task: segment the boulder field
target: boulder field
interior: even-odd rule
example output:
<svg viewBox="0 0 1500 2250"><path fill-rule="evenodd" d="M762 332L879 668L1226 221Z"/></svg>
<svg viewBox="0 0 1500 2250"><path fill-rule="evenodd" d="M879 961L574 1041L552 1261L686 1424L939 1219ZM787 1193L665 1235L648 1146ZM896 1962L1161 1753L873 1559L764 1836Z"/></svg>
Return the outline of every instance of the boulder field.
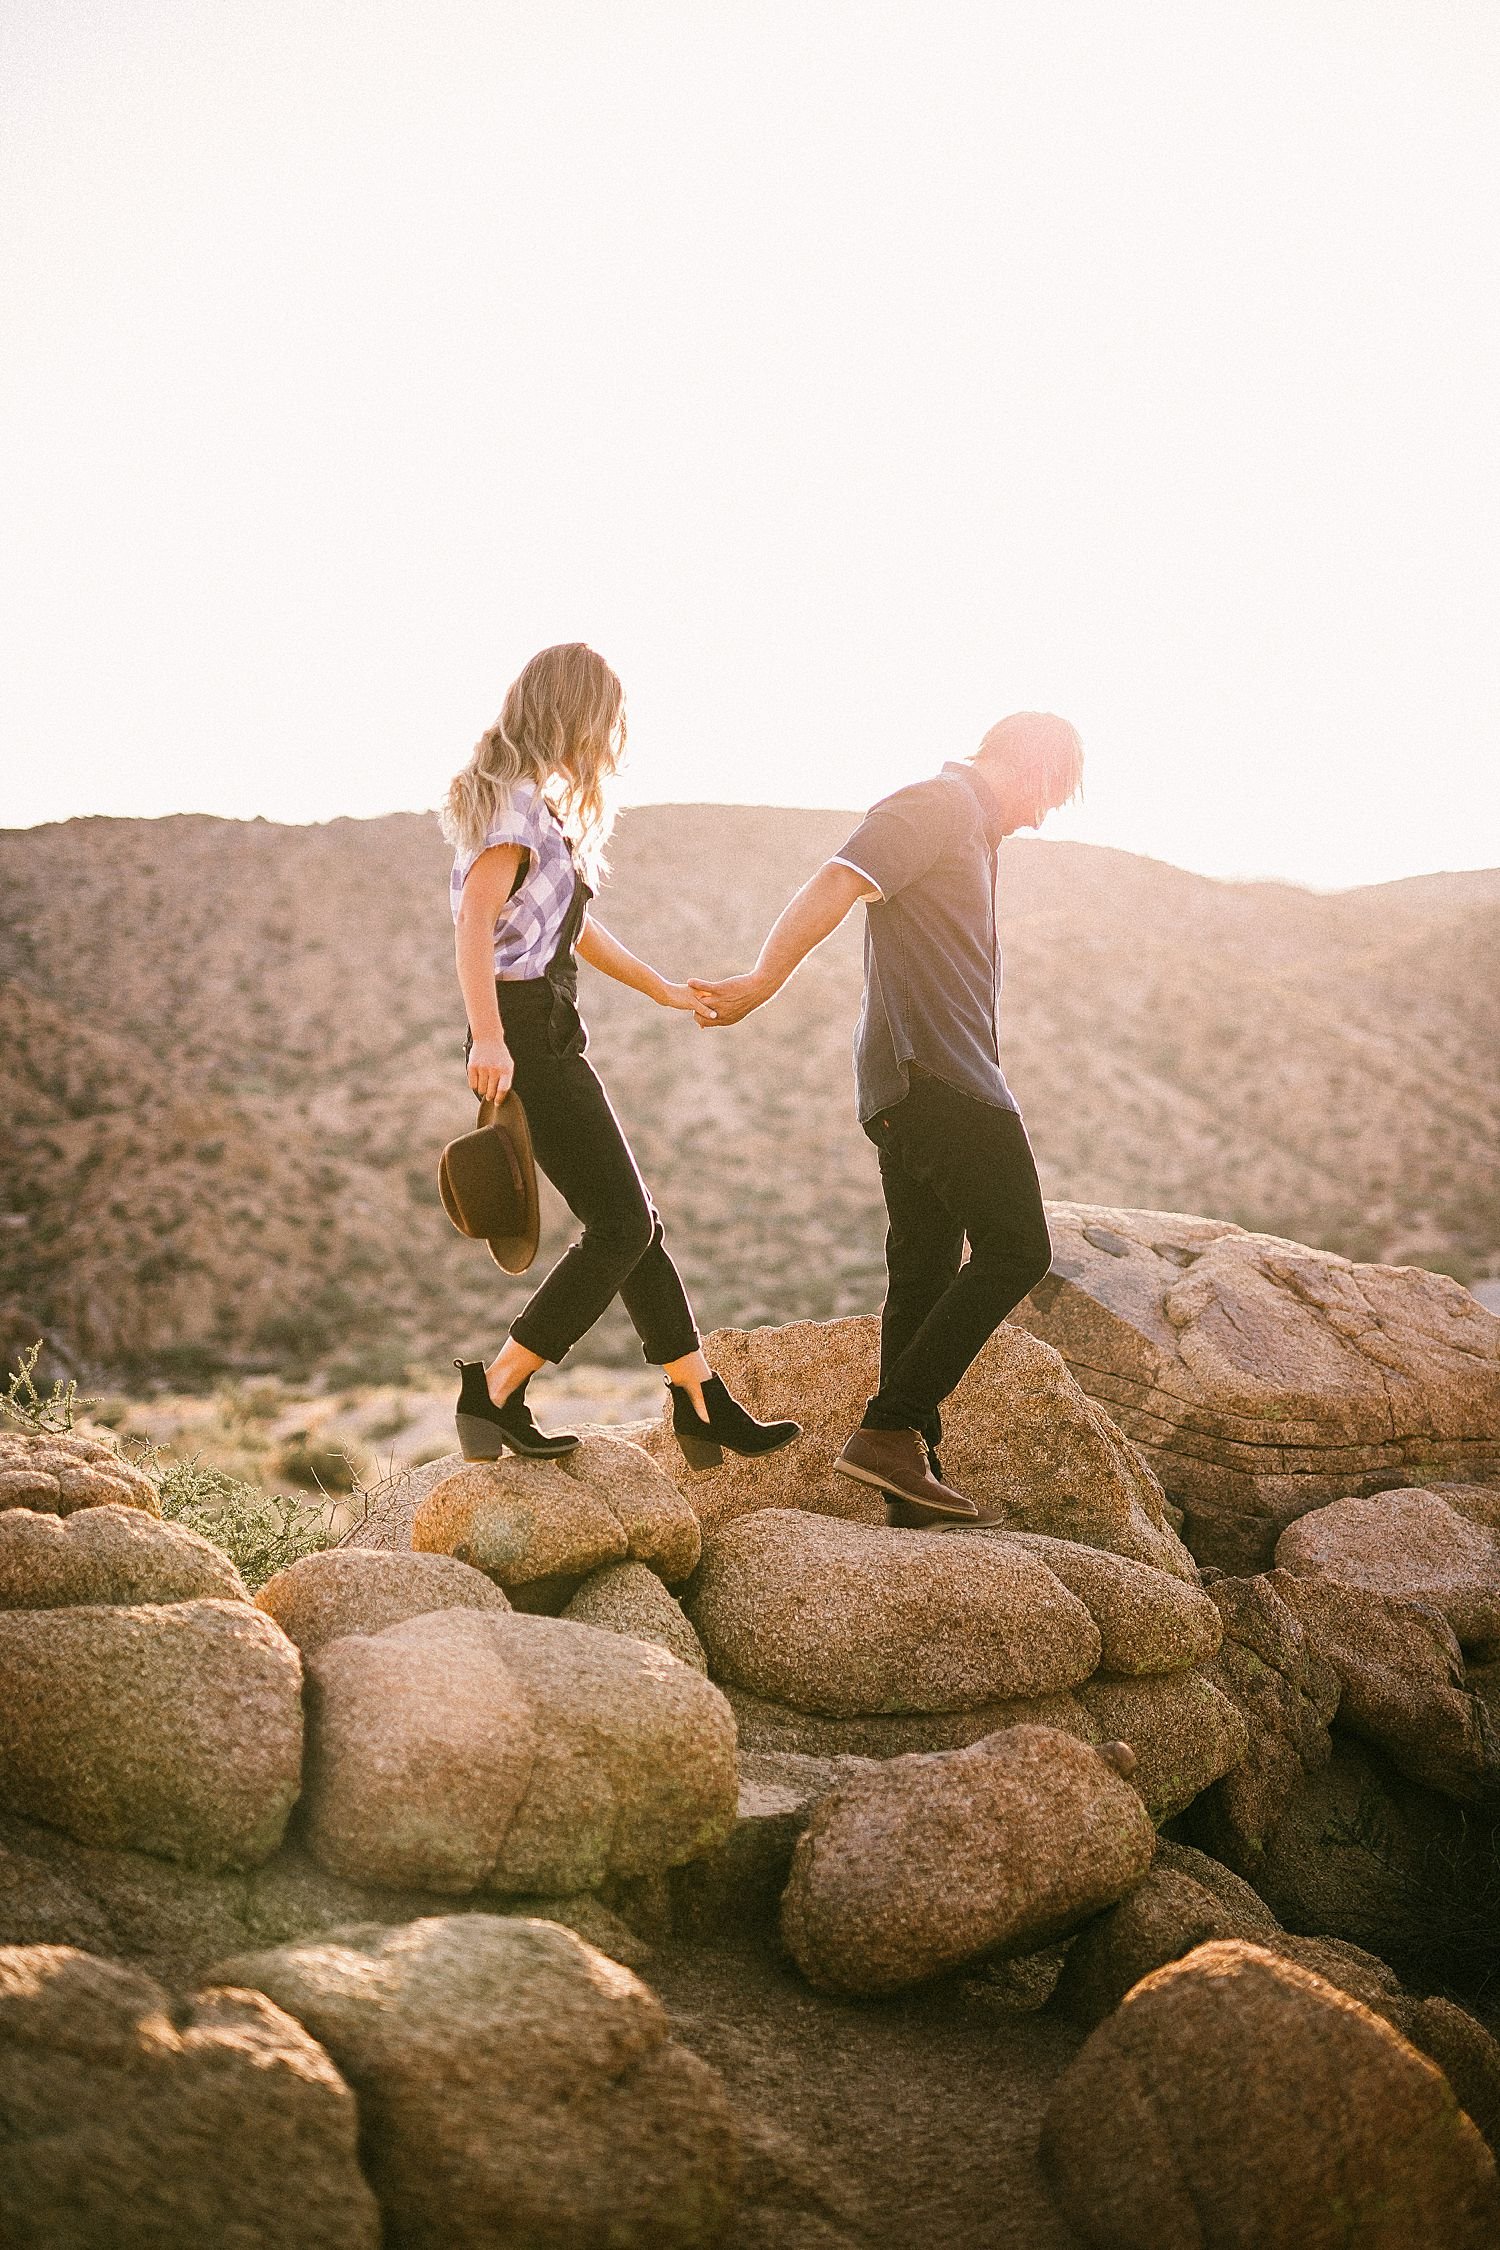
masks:
<svg viewBox="0 0 1500 2250"><path fill-rule="evenodd" d="M1225 1508L1272 1531L1222 1543L1236 1570L1194 1560L1151 1465L1047 1343L1002 1330L953 1402L944 1467L1008 1518L986 1532L895 1530L829 1467L873 1373L873 1323L847 1321L710 1341L716 1362L754 1408L798 1410L807 1434L768 1462L690 1472L660 1428L594 1433L563 1463L432 1464L386 1490L376 1522L250 1591L215 1546L161 1517L155 1489L97 1442L25 1433L0 1445L0 1816L0 2204L21 2243L183 2250L203 2242L560 2250L832 2250L990 2242L1119 2250L1468 2250L1499 2238L1500 2044L1457 1999L1500 1976L1493 1870L1500 1861L1500 1489L1444 1477Z"/></svg>

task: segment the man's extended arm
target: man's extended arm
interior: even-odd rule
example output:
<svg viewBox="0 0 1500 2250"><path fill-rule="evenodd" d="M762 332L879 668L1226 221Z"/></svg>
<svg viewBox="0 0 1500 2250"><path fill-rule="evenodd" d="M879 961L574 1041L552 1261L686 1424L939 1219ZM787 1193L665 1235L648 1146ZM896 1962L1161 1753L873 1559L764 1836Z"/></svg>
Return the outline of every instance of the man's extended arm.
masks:
<svg viewBox="0 0 1500 2250"><path fill-rule="evenodd" d="M775 995L805 957L837 928L857 902L881 895L867 876L840 861L826 862L786 906L767 937L754 969L747 974L715 982L693 978L687 981L697 997L697 1017L700 1028L729 1027Z"/></svg>

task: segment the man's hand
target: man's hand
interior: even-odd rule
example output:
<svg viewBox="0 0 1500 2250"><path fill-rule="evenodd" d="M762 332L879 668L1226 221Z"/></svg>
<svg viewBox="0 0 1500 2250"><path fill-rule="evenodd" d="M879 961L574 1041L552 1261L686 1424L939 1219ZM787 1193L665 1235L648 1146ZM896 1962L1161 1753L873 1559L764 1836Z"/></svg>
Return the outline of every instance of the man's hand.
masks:
<svg viewBox="0 0 1500 2250"><path fill-rule="evenodd" d="M758 971L715 982L689 978L688 985L695 997L698 1028L725 1028L738 1022L772 997L780 986Z"/></svg>
<svg viewBox="0 0 1500 2250"><path fill-rule="evenodd" d="M806 956L837 927L857 901L880 895L868 876L843 862L828 862L807 882L776 920L752 972L723 980L688 979L688 986L695 996L697 1024L702 1029L729 1027L774 996Z"/></svg>
<svg viewBox="0 0 1500 2250"><path fill-rule="evenodd" d="M474 1040L469 1056L468 1077L471 1088L482 1100L493 1104L501 1101L510 1089L514 1073L513 1060L503 1039L486 1038Z"/></svg>

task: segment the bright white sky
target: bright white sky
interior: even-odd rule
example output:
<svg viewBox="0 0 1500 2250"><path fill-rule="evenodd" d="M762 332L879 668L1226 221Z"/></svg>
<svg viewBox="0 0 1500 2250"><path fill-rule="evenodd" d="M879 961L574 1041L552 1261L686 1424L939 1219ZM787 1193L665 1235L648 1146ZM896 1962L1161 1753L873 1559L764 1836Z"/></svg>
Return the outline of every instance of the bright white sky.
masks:
<svg viewBox="0 0 1500 2250"><path fill-rule="evenodd" d="M1500 292L1500 11L1491 0L483 0L8 0L0 17L0 291L6 433L0 469L0 821L196 810L298 821L432 804L535 646L586 637L622 671L631 702L630 797L859 805L957 753L1009 708L1055 707L1080 724L1090 755L1088 799L1053 828L1206 870L1336 885L1500 860Z"/></svg>

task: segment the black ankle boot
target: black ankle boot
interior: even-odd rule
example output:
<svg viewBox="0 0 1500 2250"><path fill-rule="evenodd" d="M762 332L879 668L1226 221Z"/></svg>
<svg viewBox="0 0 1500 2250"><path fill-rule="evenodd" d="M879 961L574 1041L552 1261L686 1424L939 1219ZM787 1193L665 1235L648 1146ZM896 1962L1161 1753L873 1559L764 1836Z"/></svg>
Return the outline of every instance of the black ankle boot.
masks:
<svg viewBox="0 0 1500 2250"><path fill-rule="evenodd" d="M719 1377L711 1376L702 1387L707 1420L699 1415L690 1389L678 1384L669 1384L673 1413L673 1429L688 1465L702 1469L720 1465L724 1449L743 1456L756 1456L779 1449L801 1435L801 1426L793 1420L758 1422L733 1398Z"/></svg>
<svg viewBox="0 0 1500 2250"><path fill-rule="evenodd" d="M536 1426L525 1398L525 1382L498 1407L489 1396L483 1363L454 1361L462 1376L456 1415L457 1433L463 1457L470 1461L495 1460L507 1449L523 1459L552 1460L570 1452L581 1442L575 1433L544 1434Z"/></svg>

